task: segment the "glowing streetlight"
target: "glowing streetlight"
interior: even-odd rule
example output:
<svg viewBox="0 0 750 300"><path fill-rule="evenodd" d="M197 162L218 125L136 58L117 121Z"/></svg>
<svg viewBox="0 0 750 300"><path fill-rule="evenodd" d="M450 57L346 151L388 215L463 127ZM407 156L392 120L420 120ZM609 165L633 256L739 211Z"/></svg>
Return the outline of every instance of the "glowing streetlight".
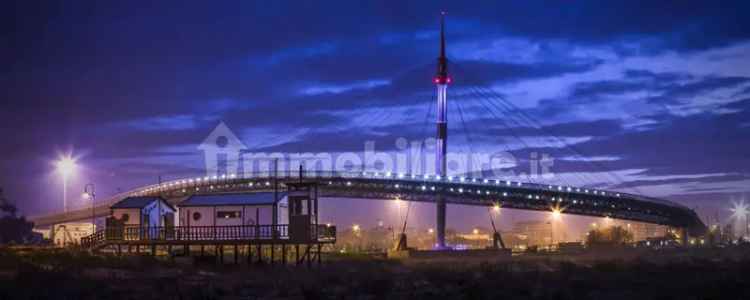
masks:
<svg viewBox="0 0 750 300"><path fill-rule="evenodd" d="M733 202L733 207L729 209L732 213L731 217L737 221L736 225L740 223L743 218L745 221L745 229L744 227L745 237L748 233L748 214L750 214L750 211L746 203L743 200L739 202Z"/></svg>
<svg viewBox="0 0 750 300"><path fill-rule="evenodd" d="M494 204L492 210L497 213L499 213L501 209L501 206L498 204Z"/></svg>
<svg viewBox="0 0 750 300"><path fill-rule="evenodd" d="M67 184L69 176L71 176L75 170L76 166L75 161L76 160L69 156L64 156L59 159L56 163L57 171L62 175L63 183L63 211L67 213Z"/></svg>
<svg viewBox="0 0 750 300"><path fill-rule="evenodd" d="M478 235L479 234L479 230L476 228L475 227L472 231L472 232L474 235Z"/></svg>
<svg viewBox="0 0 750 300"><path fill-rule="evenodd" d="M553 209L551 215L553 220L557 221L561 220L561 210L557 209Z"/></svg>
<svg viewBox="0 0 750 300"><path fill-rule="evenodd" d="M433 234L434 233L434 229L433 228L429 228L428 231L429 234Z"/></svg>
<svg viewBox="0 0 750 300"><path fill-rule="evenodd" d="M360 230L360 226L357 224L353 224L352 229L355 232L359 232Z"/></svg>

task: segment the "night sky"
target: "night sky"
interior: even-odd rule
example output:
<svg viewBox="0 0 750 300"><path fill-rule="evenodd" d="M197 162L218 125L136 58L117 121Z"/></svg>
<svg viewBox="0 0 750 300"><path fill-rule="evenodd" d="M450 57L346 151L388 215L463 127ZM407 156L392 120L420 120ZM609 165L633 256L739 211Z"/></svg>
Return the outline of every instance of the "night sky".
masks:
<svg viewBox="0 0 750 300"><path fill-rule="evenodd" d="M533 152L548 153L555 158L553 182L593 186L666 198L698 209L700 215L728 215L727 202L744 198L750 190L750 63L750 2L668 1L487 1L483 5L434 1L340 1L252 1L154 2L110 1L23 1L2 4L0 127L2 156L0 160L0 188L29 215L61 210L61 181L53 161L68 152L78 159L79 169L71 180L69 194L80 195L86 182L95 182L100 198L164 179L205 175L200 142L222 121L253 151L362 151L365 141L376 141L378 150L393 150L397 136L412 140L434 136L434 76L438 46L440 10L446 10L449 69L454 79L449 89L450 151L508 151L523 159ZM348 202L334 207L333 213L375 220L363 206ZM508 103L517 110L487 110L491 102ZM86 205L79 197L72 197L71 206Z"/></svg>

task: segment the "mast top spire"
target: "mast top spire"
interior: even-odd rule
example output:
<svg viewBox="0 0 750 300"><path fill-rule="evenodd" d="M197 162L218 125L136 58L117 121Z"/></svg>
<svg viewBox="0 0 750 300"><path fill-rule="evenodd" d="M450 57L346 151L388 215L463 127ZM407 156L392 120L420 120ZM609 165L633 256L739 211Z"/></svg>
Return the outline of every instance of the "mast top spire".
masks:
<svg viewBox="0 0 750 300"><path fill-rule="evenodd" d="M446 84L452 82L448 74L447 65L447 61L445 47L445 23L444 19L446 14L443 10L441 13L440 30L440 55L438 58L438 64L437 73L434 82L437 84Z"/></svg>

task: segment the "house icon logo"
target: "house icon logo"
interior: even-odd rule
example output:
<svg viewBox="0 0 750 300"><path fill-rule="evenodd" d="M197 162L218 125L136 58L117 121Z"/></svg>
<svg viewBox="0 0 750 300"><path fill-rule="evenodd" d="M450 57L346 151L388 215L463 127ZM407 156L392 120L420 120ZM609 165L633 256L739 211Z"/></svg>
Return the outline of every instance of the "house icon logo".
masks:
<svg viewBox="0 0 750 300"><path fill-rule="evenodd" d="M247 147L229 128L224 122L220 122L207 137L197 148L203 150L207 176L219 176L229 174L236 174L239 170L240 151L247 149Z"/></svg>

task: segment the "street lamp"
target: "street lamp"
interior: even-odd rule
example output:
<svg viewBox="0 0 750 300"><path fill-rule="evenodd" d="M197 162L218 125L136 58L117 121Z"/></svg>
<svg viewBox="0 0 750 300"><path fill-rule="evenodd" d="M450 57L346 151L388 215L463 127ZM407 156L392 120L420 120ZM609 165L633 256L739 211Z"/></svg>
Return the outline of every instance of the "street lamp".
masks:
<svg viewBox="0 0 750 300"><path fill-rule="evenodd" d="M96 196L95 191L95 187L93 183L89 183L85 185L84 190L83 197L91 201L92 225L92 234L96 233L95 220L95 198Z"/></svg>
<svg viewBox="0 0 750 300"><path fill-rule="evenodd" d="M59 159L56 163L57 171L62 175L63 183L63 211L67 213L67 186L68 178L75 170L76 166L75 161L76 160L69 156L64 156Z"/></svg>
<svg viewBox="0 0 750 300"><path fill-rule="evenodd" d="M744 201L739 202L733 202L733 206L730 210L732 211L732 217L736 220L736 224L740 224L740 225L736 227L742 226L741 225L741 220L744 219L745 221L744 235L746 236L748 233L748 214L750 214L750 210Z"/></svg>

